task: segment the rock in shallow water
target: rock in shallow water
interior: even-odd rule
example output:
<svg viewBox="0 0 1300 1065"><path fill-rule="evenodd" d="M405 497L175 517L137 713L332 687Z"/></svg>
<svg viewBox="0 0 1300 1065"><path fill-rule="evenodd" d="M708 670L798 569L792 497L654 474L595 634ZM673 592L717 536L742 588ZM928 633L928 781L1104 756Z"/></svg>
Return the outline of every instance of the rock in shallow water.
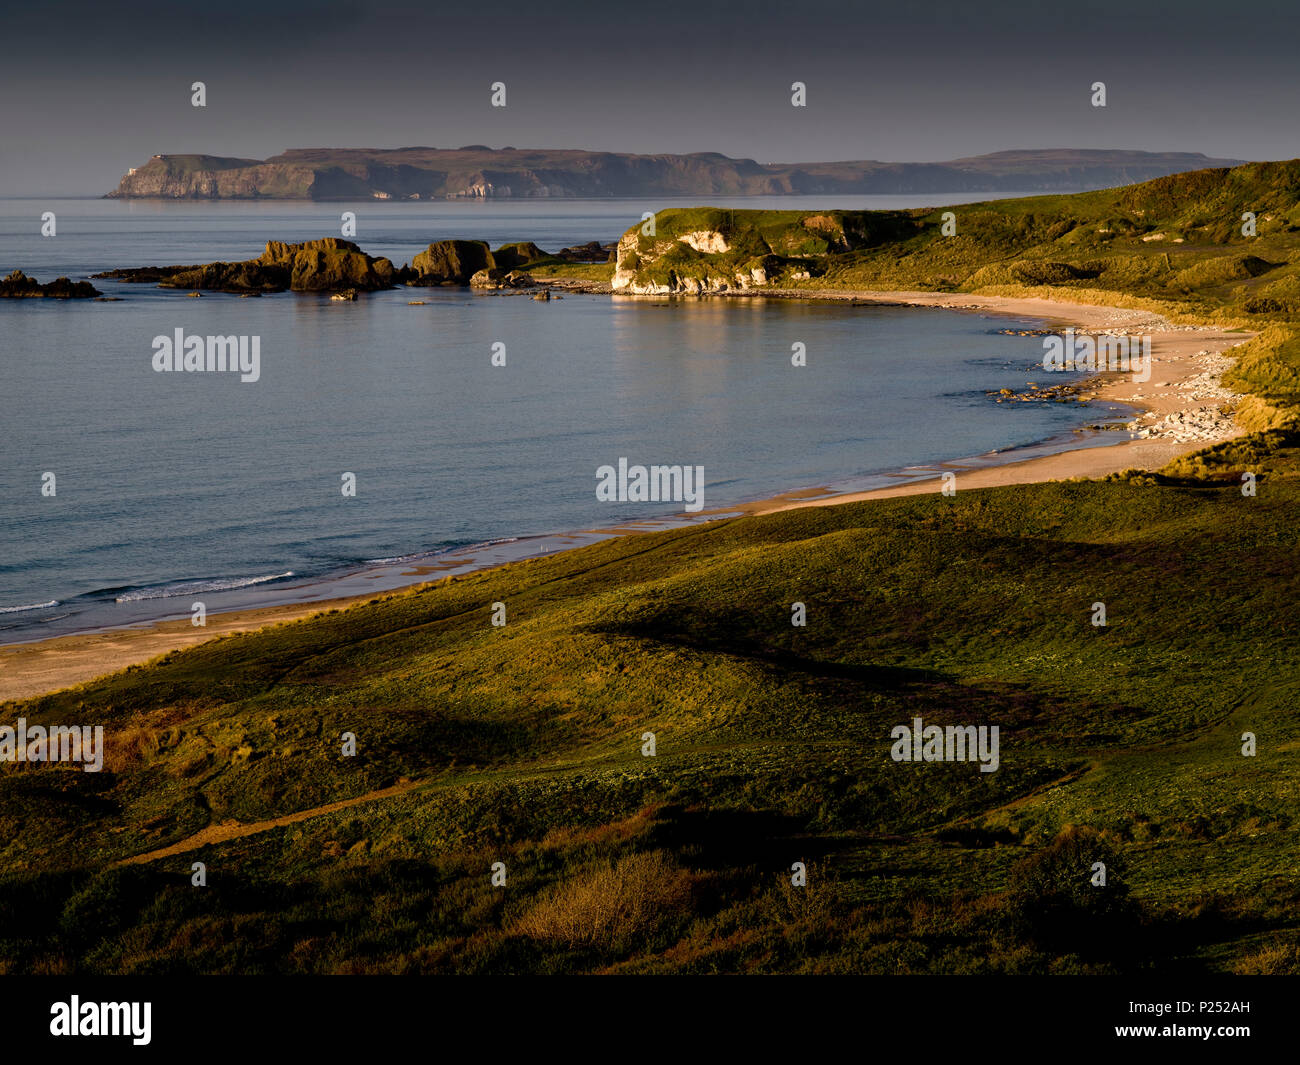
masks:
<svg viewBox="0 0 1300 1065"><path fill-rule="evenodd" d="M73 282L68 277L60 277L51 282L43 284L33 278L28 276L21 269L16 269L0 282L0 298L55 298L59 299L100 297L102 294L87 281Z"/></svg>
<svg viewBox="0 0 1300 1065"><path fill-rule="evenodd" d="M269 241L264 252L258 259L235 262L218 262L193 266L149 267L115 270L96 275L132 282L157 282L161 287L249 294L290 290L310 292L371 291L393 287L395 271L389 259L370 257L354 243L336 238L324 239L293 244Z"/></svg>

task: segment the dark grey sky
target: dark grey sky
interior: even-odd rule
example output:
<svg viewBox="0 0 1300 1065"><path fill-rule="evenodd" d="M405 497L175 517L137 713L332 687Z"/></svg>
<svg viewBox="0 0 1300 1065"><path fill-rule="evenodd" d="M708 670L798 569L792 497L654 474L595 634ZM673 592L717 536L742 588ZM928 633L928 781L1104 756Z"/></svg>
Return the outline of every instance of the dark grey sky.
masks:
<svg viewBox="0 0 1300 1065"><path fill-rule="evenodd" d="M336 2L186 4L148 0L122 5L55 2L6 11L0 45L0 196L101 194L154 153L200 152L261 158L291 147L462 146L574 147L643 153L713 151L770 162L845 159L939 160L1011 148L1078 147L1195 151L1222 157L1274 159L1300 156L1300 69L1295 54L1300 7L1295 0L1259 0L1249 5L1201 2L1010 0L993 7L957 2L856 3L821 0L658 0L654 3L476 0L413 5ZM208 85L207 109L190 107L190 84L199 79ZM1089 106L1089 86L1099 79L1108 85L1108 107ZM790 83L807 82L808 107L790 107ZM508 107L490 107L490 84L507 83Z"/></svg>

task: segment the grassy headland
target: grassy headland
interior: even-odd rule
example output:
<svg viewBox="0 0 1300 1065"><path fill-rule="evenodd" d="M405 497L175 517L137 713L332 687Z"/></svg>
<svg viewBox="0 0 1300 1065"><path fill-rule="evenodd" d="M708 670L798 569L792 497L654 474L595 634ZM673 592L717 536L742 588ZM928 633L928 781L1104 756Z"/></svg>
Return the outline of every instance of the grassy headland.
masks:
<svg viewBox="0 0 1300 1065"><path fill-rule="evenodd" d="M656 292L758 291L795 288L812 291L913 290L1045 297L1157 310L1177 321L1211 322L1264 332L1242 355L1227 384L1255 396L1243 414L1248 429L1281 426L1295 409L1300 380L1300 160L1190 172L1119 189L963 205L949 209L867 212L827 211L814 214L697 208L658 212L653 237L635 225L623 235L613 279L616 290ZM1246 212L1253 214L1254 236L1244 235ZM946 220L956 232L943 235Z"/></svg>

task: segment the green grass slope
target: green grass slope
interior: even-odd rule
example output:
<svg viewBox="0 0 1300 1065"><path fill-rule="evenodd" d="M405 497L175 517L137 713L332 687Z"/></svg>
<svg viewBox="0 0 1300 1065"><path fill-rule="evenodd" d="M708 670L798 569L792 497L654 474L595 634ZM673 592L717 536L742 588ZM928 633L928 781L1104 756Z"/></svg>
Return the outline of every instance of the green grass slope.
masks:
<svg viewBox="0 0 1300 1065"><path fill-rule="evenodd" d="M451 581L259 634L228 637L92 684L6 709L31 721L104 723L110 744L105 772L33 766L0 774L0 967L9 972L360 971L664 971L1083 972L1294 969L1300 935L1294 862L1300 851L1296 643L1300 576L1294 520L1300 484L1284 450L1270 451L1256 499L1220 483L1069 482L821 508L623 539ZM889 729L919 716L929 723L999 725L1002 766L894 763ZM206 826L275 818L408 781L402 793L133 866L115 862L181 841ZM1108 864L1107 888L1087 884L1094 861ZM191 862L207 864L208 887L190 886ZM789 885L793 862L808 864L808 887ZM341 757L341 732L357 734L358 755ZM807 603L807 627L790 625L792 602ZM507 603L507 626L489 624L495 601ZM1108 626L1090 624L1096 601L1107 604ZM1256 734L1258 754L1242 756L1242 733ZM506 863L506 887L489 882L496 861ZM645 731L656 733L657 755L641 754Z"/></svg>

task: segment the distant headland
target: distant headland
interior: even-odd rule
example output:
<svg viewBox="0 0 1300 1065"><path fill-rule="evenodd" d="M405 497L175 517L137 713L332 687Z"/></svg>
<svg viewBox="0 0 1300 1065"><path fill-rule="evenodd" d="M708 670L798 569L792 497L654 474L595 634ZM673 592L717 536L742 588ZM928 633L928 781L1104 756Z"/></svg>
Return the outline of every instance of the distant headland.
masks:
<svg viewBox="0 0 1300 1065"><path fill-rule="evenodd" d="M454 149L411 147L392 149L294 149L265 160L186 154L160 154L127 173L107 198L201 199L382 200L565 198L867 194L928 194L1089 190L1135 183L1180 172L1238 165L1242 160L1218 159L1195 153L1075 149L1012 150L942 162L898 162L860 161L764 164L714 153L641 155L566 149L516 149L472 145Z"/></svg>

